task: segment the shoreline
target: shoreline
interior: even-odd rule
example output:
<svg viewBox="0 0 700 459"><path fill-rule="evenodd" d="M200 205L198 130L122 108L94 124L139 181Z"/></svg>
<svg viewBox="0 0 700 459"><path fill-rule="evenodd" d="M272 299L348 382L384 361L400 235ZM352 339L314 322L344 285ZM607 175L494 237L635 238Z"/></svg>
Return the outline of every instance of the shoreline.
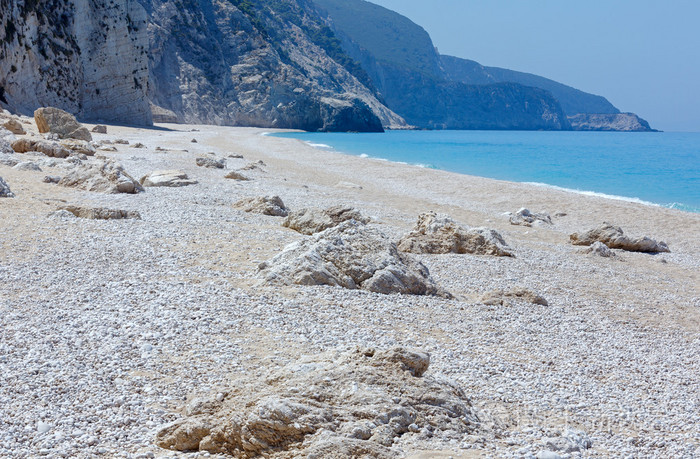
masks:
<svg viewBox="0 0 700 459"><path fill-rule="evenodd" d="M0 356L0 456L17 457L65 453L66 457L115 456L149 454L159 457L189 457L153 445L159 427L183 417L190 400L225 392L244 393L270 371L328 351L401 346L430 353L429 376L459 384L490 428L458 440L405 433L393 446L396 457L521 457L546 452L548 438L561 438L568 429L582 431L593 442L585 457L636 456L693 456L699 431L694 408L700 386L700 214L395 163L313 148L301 140L259 135L270 129L160 124L154 129L108 126L108 135L95 135L95 140L127 139L131 145L112 144L116 151L99 153L119 161L134 178L161 169L180 169L199 183L181 188L149 188L135 195L93 193L41 182L44 175L64 173L62 159L40 171L22 171L0 164L0 173L17 197L0 199ZM352 206L371 219L369 224L395 242L413 227L419 214L428 211L444 212L462 224L497 230L516 254L516 258L478 255L414 255L454 298L381 294L333 287L259 284L258 267L289 245L309 238L282 226L282 218L243 212L232 207L238 199L277 194L291 210L311 207ZM668 243L672 253L652 255L615 250L616 258L598 258L569 243L569 234L594 228L605 220L620 226L631 236L648 236ZM105 221L48 216L66 204L138 211L142 219ZM549 306L517 301L501 305L483 304L479 299L490 291L526 288L545 296ZM512 226L506 214L522 207L552 215L553 226ZM225 160L225 170L196 167L196 156ZM224 179L231 170L242 171L251 181ZM15 154L18 159L41 162L40 157Z"/></svg>
<svg viewBox="0 0 700 459"><path fill-rule="evenodd" d="M682 202L677 201L671 202L657 202L633 196L606 192L596 191L593 189L583 188L576 188L568 186L563 186L526 179L516 181L487 175L476 175L447 168L441 168L428 163L410 162L394 159L390 159L366 153L342 151L342 149L338 149L332 145L311 140L283 135L281 138L292 138L303 142L311 147L326 151L334 151L338 153L359 157L367 158L378 161L385 161L429 169L440 170L475 177L479 177L512 182L527 185L532 185L552 188L588 196L597 196L609 199L633 202L646 205L678 210L690 213L700 213L700 207ZM279 130L279 132L266 132L262 135L278 136L275 134L317 134L304 131L292 130ZM491 132L489 131L473 131L476 132Z"/></svg>

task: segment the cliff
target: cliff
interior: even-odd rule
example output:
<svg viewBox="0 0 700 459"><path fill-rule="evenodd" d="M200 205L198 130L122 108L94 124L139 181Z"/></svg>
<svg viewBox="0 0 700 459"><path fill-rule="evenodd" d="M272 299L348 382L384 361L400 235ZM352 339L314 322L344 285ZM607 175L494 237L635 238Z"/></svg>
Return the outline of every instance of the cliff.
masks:
<svg viewBox="0 0 700 459"><path fill-rule="evenodd" d="M385 107L364 84L339 62L350 61L339 48L335 50L334 60L323 46L324 26L316 16L314 7L302 0L248 2L244 1L182 0L180 7L175 1L141 0L150 17L148 50L150 74L149 97L159 118L165 116L183 122L319 130L382 131L382 126L399 127L406 126L404 120Z"/></svg>
<svg viewBox="0 0 700 459"><path fill-rule="evenodd" d="M362 65L388 107L403 117L408 123L422 128L437 129L494 129L561 130L570 128L558 101L547 91L510 82L488 81L489 86L474 85L453 79L443 69L441 58L425 30L405 17L382 7L362 0L314 0L321 13L340 38L346 52Z"/></svg>
<svg viewBox="0 0 700 459"><path fill-rule="evenodd" d="M365 73L334 44L332 33L317 17L313 5L303 0L220 1L216 0L84 0L31 2L0 0L0 104L12 111L29 115L39 106L55 106L76 114L79 118L131 124L150 124L151 120L319 130L382 131L383 127L406 127L405 121L386 107L377 98ZM367 79L364 85L357 77Z"/></svg>
<svg viewBox="0 0 700 459"><path fill-rule="evenodd" d="M69 2L55 0L18 2L14 0L0 0L0 100L10 111L30 115L39 106L54 106L67 110L81 118L131 124L151 124L151 114L146 95L148 80L148 60L146 52L148 44L146 11L134 0L73 0Z"/></svg>

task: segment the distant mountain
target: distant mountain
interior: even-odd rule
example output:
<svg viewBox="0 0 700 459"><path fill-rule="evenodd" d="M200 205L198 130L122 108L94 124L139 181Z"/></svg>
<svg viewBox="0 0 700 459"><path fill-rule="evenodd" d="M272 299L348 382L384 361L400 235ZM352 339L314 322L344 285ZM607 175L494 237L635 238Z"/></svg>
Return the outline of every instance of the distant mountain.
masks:
<svg viewBox="0 0 700 459"><path fill-rule="evenodd" d="M558 102L549 92L511 82L503 83L493 80L488 87L481 87L450 78L443 69L441 58L425 30L402 15L372 3L360 0L313 0L340 39L347 54L360 63L372 80L383 101L410 124L421 128L440 129L494 129L557 130L571 128Z"/></svg>
<svg viewBox="0 0 700 459"><path fill-rule="evenodd" d="M540 76L494 67L485 67L474 61L438 54L428 34L423 28L397 13L363 0L314 0L330 25L341 39L346 52L363 66L389 107L405 118L411 124L427 128L540 129L571 129L568 118L581 114L620 114L619 110L602 96L593 95ZM610 125L612 130L629 124L617 122ZM577 129L585 128L591 124L579 123ZM449 105L451 112L440 111ZM598 117L598 121L614 118ZM475 88L484 85L491 89ZM493 125L496 120L501 126Z"/></svg>
<svg viewBox="0 0 700 459"><path fill-rule="evenodd" d="M532 74L494 67L485 67L474 61L444 55L440 55L441 63L446 76L451 80L458 81L468 84L489 84L501 82L512 82L549 91L558 100L566 114L570 116L578 114L616 114L621 112L604 97L590 94L546 78Z"/></svg>

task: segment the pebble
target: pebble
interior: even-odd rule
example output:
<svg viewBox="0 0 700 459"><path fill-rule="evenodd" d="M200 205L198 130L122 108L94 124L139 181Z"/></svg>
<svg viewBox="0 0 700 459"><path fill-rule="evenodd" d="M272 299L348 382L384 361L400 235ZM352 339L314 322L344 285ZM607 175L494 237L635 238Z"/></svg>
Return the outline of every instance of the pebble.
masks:
<svg viewBox="0 0 700 459"><path fill-rule="evenodd" d="M250 288L256 277L252 258L233 256L231 248L263 261L302 237L279 227L275 218L242 214L231 209L232 187L212 170L196 169L199 186L182 189L154 189L136 196L89 194L98 205L140 211L144 220L109 222L51 220L37 215L2 226L0 286L0 457L93 457L97 455L161 457L170 454L153 446L153 429L176 419L189 396L214 393L220 402L235 375L258 374L261 366L287 364L302 355L338 348L409 346L431 352L430 375L456 381L487 419L507 424L508 436L488 432L471 439L435 438L425 425L412 424L396 445L404 450L458 447L487 451L491 457L529 457L544 446L541 439L562 436L564 419L592 439L592 448L580 454L602 457L697 457L700 434L700 338L679 325L648 326L629 315L657 310L663 320L666 305L700 306L687 287L666 276L647 286L640 286L636 255L625 254L626 264L577 256L565 245L527 244L506 234L518 253L515 259L450 255L420 257L440 285L461 296L521 285L546 293L550 307L513 303L506 308L476 304L467 300L383 295L324 287ZM264 158L270 166L261 189L235 188L235 198L264 194L279 194L291 208L344 204L347 189L305 189L275 173L275 159ZM130 142L165 143L166 135L191 148L191 153L174 151L166 157L178 167L193 167L192 158L209 150L205 127L194 144L176 130L156 139L144 134L129 136ZM416 217L365 201L366 213L382 219L382 229L396 241ZM171 165L146 150L145 160L116 156L134 177ZM675 252L664 256L668 264L654 263L660 269L700 269L698 257ZM464 196L446 197L426 196L442 205L461 206ZM257 160L257 152L245 150L246 158Z"/></svg>

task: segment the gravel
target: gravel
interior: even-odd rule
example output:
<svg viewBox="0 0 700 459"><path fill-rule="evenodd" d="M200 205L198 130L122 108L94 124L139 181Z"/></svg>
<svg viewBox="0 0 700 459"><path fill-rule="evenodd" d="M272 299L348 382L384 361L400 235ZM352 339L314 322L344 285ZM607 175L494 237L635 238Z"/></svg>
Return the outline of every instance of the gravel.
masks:
<svg viewBox="0 0 700 459"><path fill-rule="evenodd" d="M379 294L325 287L256 288L256 266L303 236L280 226L282 219L236 211L231 204L244 197L279 194L291 209L338 204L337 192L319 184L301 184L274 167L276 158L245 150L246 160L264 159L268 166L250 182L225 181L221 170L196 168L193 158L211 150L219 132L203 128L193 145L185 132L118 134L132 143L143 142L148 149L136 151L123 147L114 155L134 177L156 169L179 168L201 183L183 189L158 188L133 196L66 191L95 205L138 211L143 220L96 221L80 219L52 219L20 195L29 185L12 186L18 196L0 209L0 457L185 457L153 446L156 428L178 418L187 401L199 394L222 393L236 376L260 374L263 368L283 366L301 356L336 348L409 346L431 352L430 374L459 382L491 427L481 435L465 437L461 442L434 440L411 444L398 441L395 446L408 453L420 450L482 450L495 457L695 457L700 456L700 336L696 319L700 301L695 288L680 281L666 265L688 272L698 268L697 253L672 253L651 264L649 255L620 253L614 260L584 255L570 245L534 241L516 231L504 236L516 252L516 258L448 254L419 256L438 283L455 295L455 299ZM377 226L397 240L415 221L415 215L359 199L345 201L386 223ZM477 304L473 298L488 291L520 286L545 296L549 307L514 301L506 307ZM190 152L158 152L156 145L184 145ZM0 165L3 177L11 168Z"/></svg>

